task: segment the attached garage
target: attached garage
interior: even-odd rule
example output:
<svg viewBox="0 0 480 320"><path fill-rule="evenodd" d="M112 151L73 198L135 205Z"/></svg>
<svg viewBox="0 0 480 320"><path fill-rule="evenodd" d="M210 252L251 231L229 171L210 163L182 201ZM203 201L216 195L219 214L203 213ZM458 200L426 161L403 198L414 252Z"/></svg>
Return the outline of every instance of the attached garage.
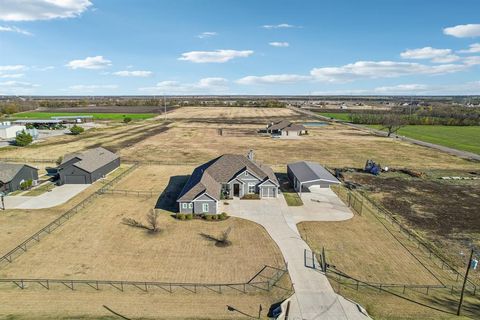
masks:
<svg viewBox="0 0 480 320"><path fill-rule="evenodd" d="M65 178L65 184L87 184L86 177L85 175L66 175Z"/></svg>
<svg viewBox="0 0 480 320"><path fill-rule="evenodd" d="M316 190L320 188L328 188L332 185L336 184L340 184L340 181L334 177L331 173L318 163L306 161L302 161L287 165L287 173L292 185L297 192L311 192Z"/></svg>

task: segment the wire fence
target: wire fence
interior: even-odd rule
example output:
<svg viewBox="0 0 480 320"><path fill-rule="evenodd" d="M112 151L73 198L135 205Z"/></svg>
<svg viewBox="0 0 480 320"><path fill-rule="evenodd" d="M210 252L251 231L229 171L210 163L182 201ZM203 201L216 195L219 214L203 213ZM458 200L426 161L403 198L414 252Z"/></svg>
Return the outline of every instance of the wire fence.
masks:
<svg viewBox="0 0 480 320"><path fill-rule="evenodd" d="M43 238L62 225L93 201L98 196L108 191L112 186L129 173L136 169L137 165L132 165L132 166L108 182L97 191L93 193L76 205L54 220L21 243L0 258L0 268L10 263L19 256L27 251L30 247L39 242Z"/></svg>
<svg viewBox="0 0 480 320"><path fill-rule="evenodd" d="M422 239L416 234L404 226L390 211L385 208L380 206L366 195L356 191L349 190L344 187L338 186L332 188L342 200L352 208L356 214L362 215L365 213L369 213L378 219L382 219L416 246L428 258L435 263L435 265L445 271L450 272L454 282L459 282L463 280L463 275L432 248L432 246ZM475 295L479 286L471 280L467 278L467 289ZM388 229L385 223L384 226Z"/></svg>
<svg viewBox="0 0 480 320"><path fill-rule="evenodd" d="M156 196L160 196L161 192L162 191L150 191L132 190L112 189L108 190L105 190L101 193L105 194L118 195L126 196L143 197L150 198Z"/></svg>
<svg viewBox="0 0 480 320"><path fill-rule="evenodd" d="M164 291L170 293L174 293L179 290L183 290L193 293L198 293L206 291L212 291L221 294L228 290L247 294L248 293L262 291L270 291L276 286L278 281L288 272L288 270L265 265L254 277L247 282L235 283L182 283L168 282L146 281L105 280L89 280L67 279L27 278L22 278L0 279L0 285L14 285L22 290L32 288L36 285L48 290L67 288L71 290L78 290L89 289L100 290L109 288L113 288L122 292L130 288L147 292L155 289ZM280 287L281 289L290 290Z"/></svg>

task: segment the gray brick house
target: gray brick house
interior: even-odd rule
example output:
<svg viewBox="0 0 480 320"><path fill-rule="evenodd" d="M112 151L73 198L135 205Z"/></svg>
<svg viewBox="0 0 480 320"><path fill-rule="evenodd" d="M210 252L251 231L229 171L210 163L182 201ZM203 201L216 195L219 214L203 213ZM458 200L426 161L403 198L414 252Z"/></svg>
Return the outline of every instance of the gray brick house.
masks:
<svg viewBox="0 0 480 320"><path fill-rule="evenodd" d="M118 155L103 148L99 147L100 148L90 149L83 152L69 154L65 156L62 162L58 167L59 179L60 184L90 184L103 177L115 169L120 166L120 159Z"/></svg>
<svg viewBox="0 0 480 320"><path fill-rule="evenodd" d="M25 164L21 164L0 162L0 192L3 192L4 194L15 191L20 189L21 183L30 180L34 182L38 179L38 169L34 167Z"/></svg>
<svg viewBox="0 0 480 320"><path fill-rule="evenodd" d="M249 153L248 157L241 155L229 154L225 154L214 159L196 168L193 172L180 194L177 200L180 213L207 214L218 214L218 202L223 199L234 198L242 198L249 194L256 194L261 198L268 198L277 197L279 190L279 184L277 179L271 168L253 161L253 153Z"/></svg>

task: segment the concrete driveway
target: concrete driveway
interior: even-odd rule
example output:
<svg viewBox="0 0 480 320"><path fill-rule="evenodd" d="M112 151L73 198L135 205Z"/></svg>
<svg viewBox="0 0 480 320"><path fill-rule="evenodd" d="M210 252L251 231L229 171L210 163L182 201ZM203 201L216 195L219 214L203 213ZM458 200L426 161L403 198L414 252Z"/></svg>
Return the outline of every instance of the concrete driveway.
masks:
<svg viewBox="0 0 480 320"><path fill-rule="evenodd" d="M352 212L342 203L330 189L323 189L321 193L315 194L306 193L301 196L305 204L301 207L288 207L282 195L275 199L251 200L238 200L228 201L229 205L224 205L222 209L231 215L253 221L263 226L278 245L288 266L289 273L293 283L295 293L292 299L289 319L336 319L371 319L361 312L356 304L335 293L326 276L317 270L307 266L305 259L305 252L310 252L310 249L300 236L296 224L301 221L337 221L349 219L353 216Z"/></svg>
<svg viewBox="0 0 480 320"><path fill-rule="evenodd" d="M38 196L8 196L4 197L6 209L41 209L53 207L62 204L66 202L90 186L89 184L81 185L70 184L56 187L50 192L46 192Z"/></svg>

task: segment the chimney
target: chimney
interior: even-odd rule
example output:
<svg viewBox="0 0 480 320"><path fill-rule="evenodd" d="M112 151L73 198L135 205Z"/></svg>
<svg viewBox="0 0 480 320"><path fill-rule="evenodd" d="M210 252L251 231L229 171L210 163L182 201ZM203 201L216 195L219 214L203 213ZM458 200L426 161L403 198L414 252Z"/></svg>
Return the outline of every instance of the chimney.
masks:
<svg viewBox="0 0 480 320"><path fill-rule="evenodd" d="M253 162L254 160L254 154L253 150L250 150L247 155L247 158L251 161Z"/></svg>

